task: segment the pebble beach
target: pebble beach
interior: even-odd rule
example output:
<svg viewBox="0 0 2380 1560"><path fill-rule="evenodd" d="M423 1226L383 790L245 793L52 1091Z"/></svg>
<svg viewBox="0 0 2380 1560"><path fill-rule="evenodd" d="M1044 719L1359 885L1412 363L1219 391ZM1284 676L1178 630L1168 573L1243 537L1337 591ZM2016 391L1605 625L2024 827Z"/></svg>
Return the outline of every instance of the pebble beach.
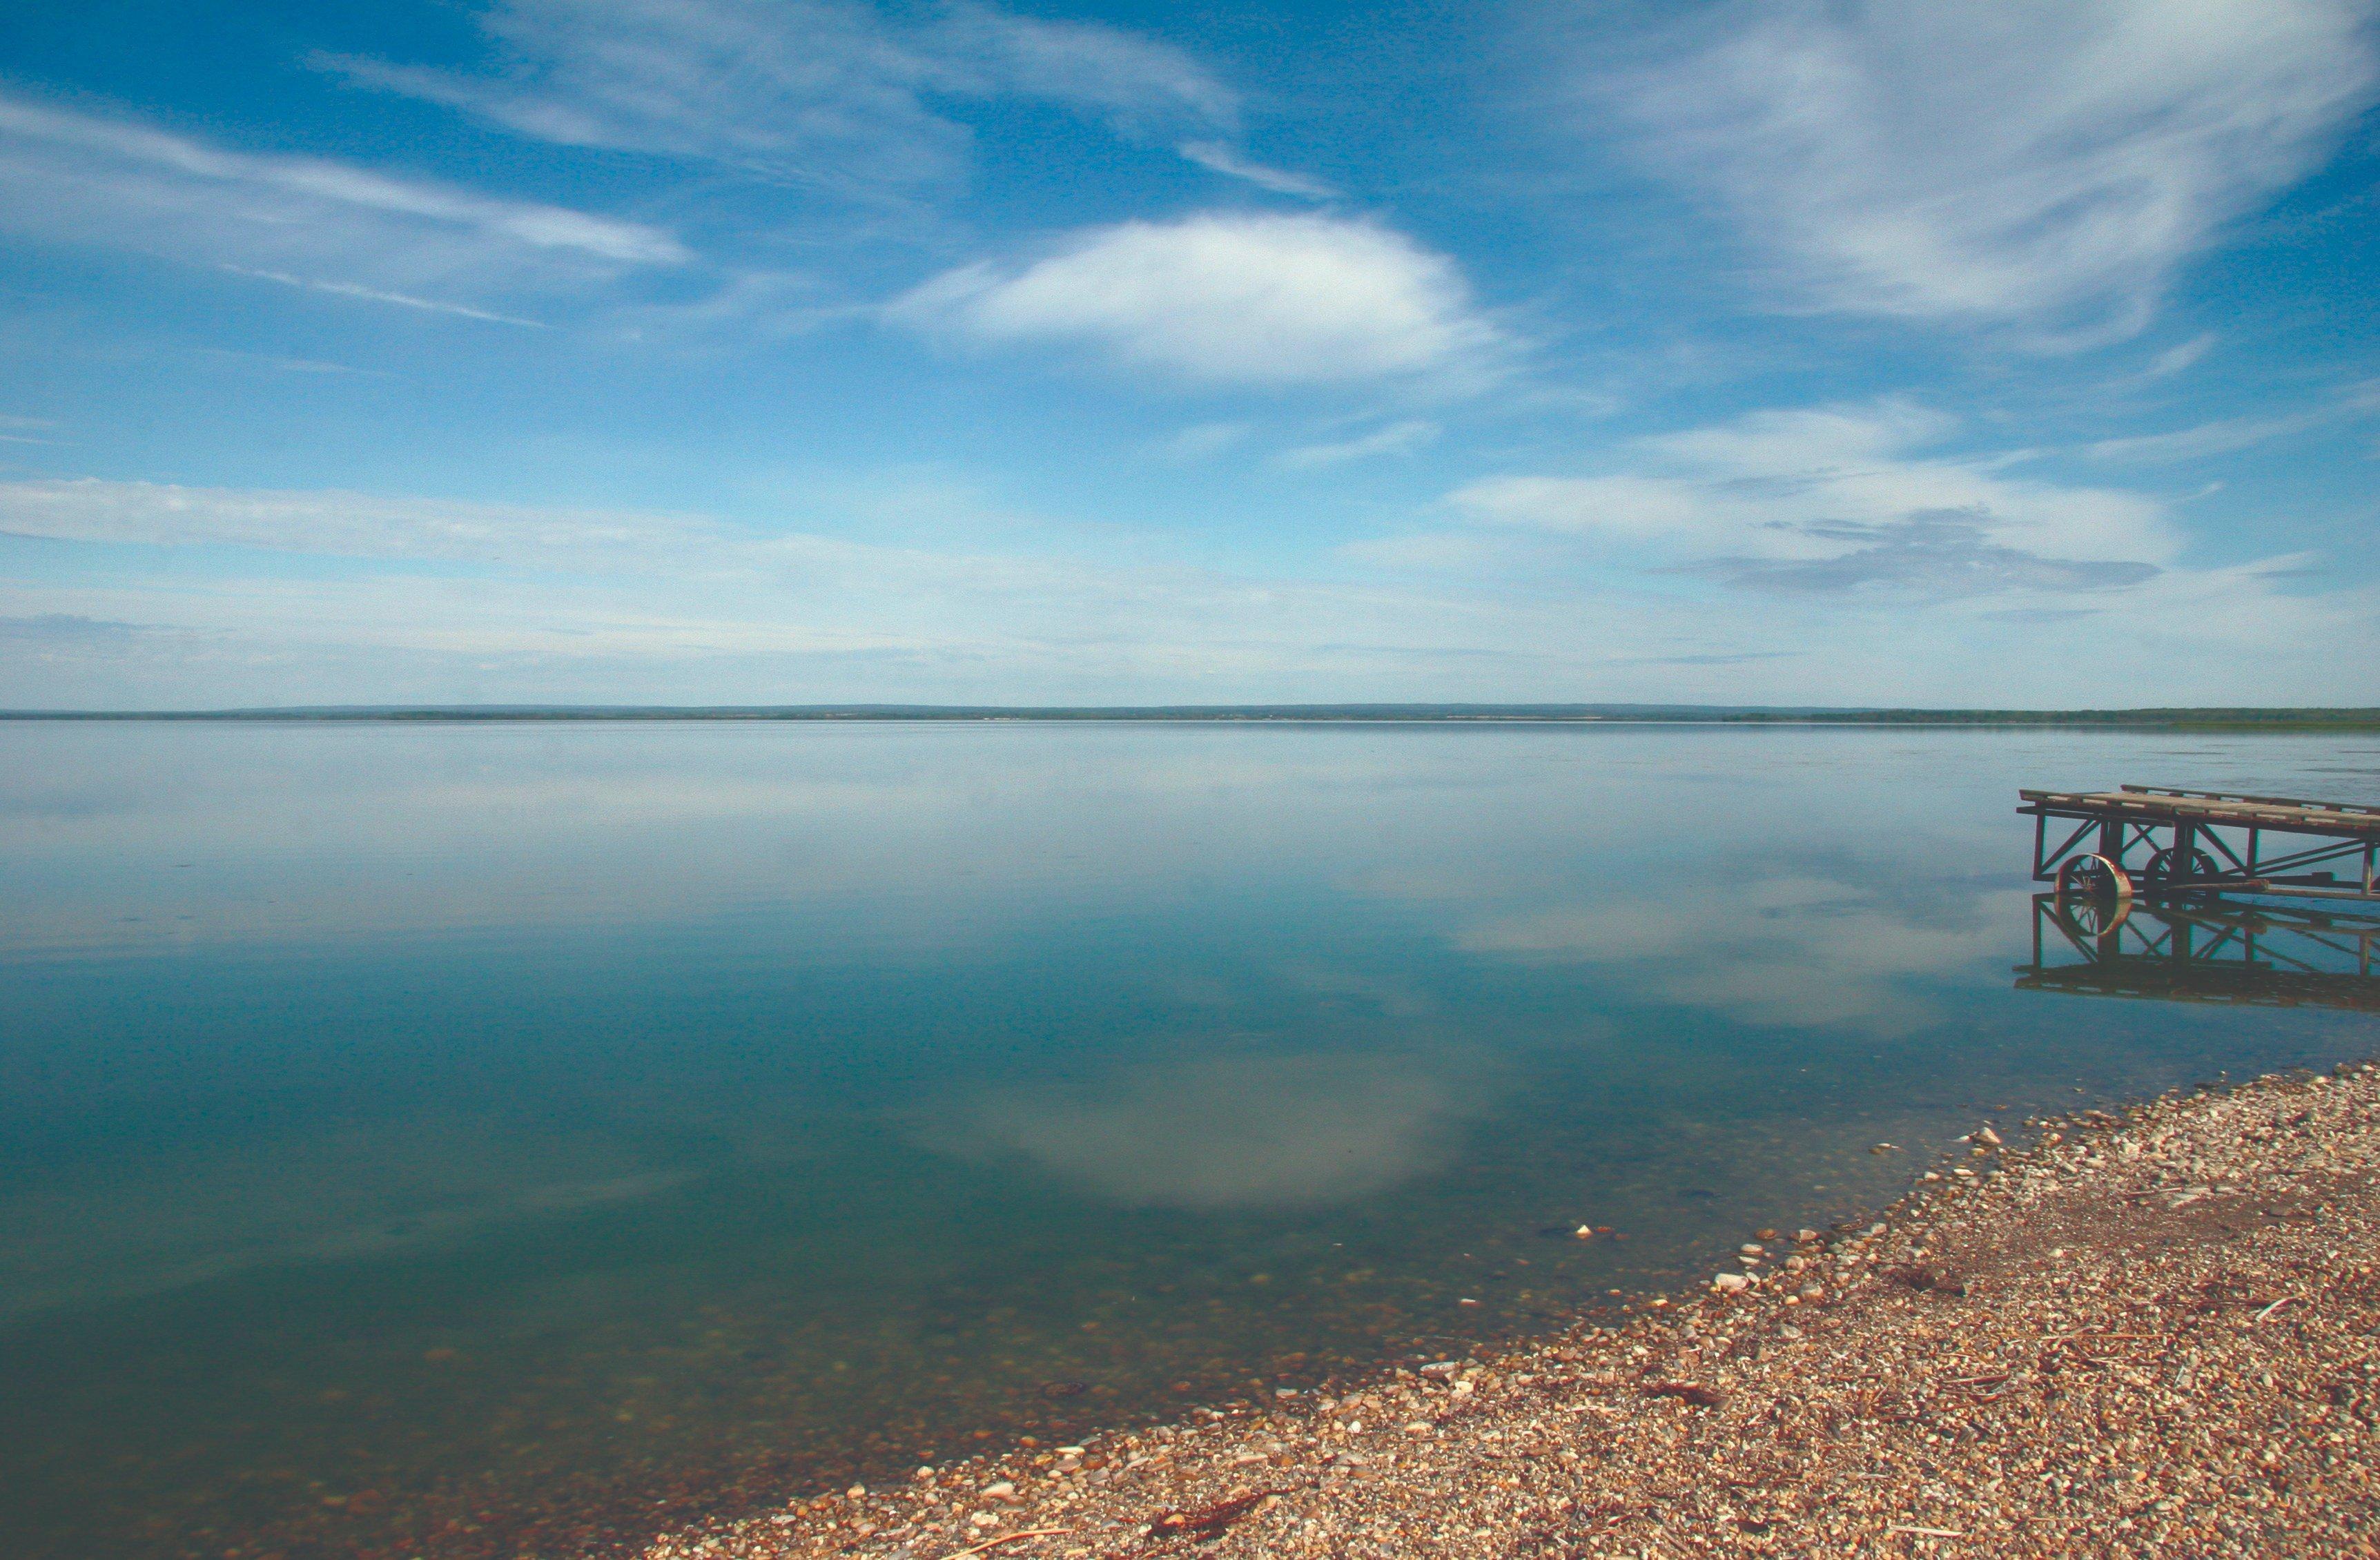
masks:
<svg viewBox="0 0 2380 1560"><path fill-rule="evenodd" d="M914 1471L896 1486L805 1493L776 1508L675 1531L645 1547L644 1560L771 1560L831 1554L882 1560L1113 1560L1162 1554L1501 1555L1877 1554L2380 1556L2380 1066L2356 1065L2056 1118L1978 1126L1893 1206L1829 1230L1746 1231L1738 1256L1687 1293L1636 1298L1624 1314L1492 1351L1412 1361L1315 1390L1225 1402L1064 1445L1032 1445Z"/></svg>

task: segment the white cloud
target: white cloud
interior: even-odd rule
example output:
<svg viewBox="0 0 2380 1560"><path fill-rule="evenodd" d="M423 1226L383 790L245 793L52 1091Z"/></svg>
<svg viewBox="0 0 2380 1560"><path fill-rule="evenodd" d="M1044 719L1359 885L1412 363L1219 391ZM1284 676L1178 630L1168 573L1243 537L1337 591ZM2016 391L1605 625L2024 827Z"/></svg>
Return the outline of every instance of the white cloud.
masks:
<svg viewBox="0 0 2380 1560"><path fill-rule="evenodd" d="M1378 456L1409 454L1436 441L1441 431L1437 423L1421 420L1407 420L1391 423L1371 433L1350 440L1301 446L1285 451L1277 457L1277 464L1291 469L1307 469L1329 467Z"/></svg>
<svg viewBox="0 0 2380 1560"><path fill-rule="evenodd" d="M278 272L261 271L228 265L224 268L235 274L289 286L431 312L444 313L481 321L545 329L541 322L448 302L444 302L353 284L307 279Z"/></svg>
<svg viewBox="0 0 2380 1560"><path fill-rule="evenodd" d="M0 442L42 445L55 445L61 441L47 435L57 429L55 420L13 415L0 414Z"/></svg>
<svg viewBox="0 0 2380 1560"><path fill-rule="evenodd" d="M1319 200L1335 199L1338 192L1327 183L1304 176L1250 162L1224 143L1209 141L1184 142L1176 149L1184 158L1222 175L1245 181L1273 192Z"/></svg>
<svg viewBox="0 0 2380 1560"><path fill-rule="evenodd" d="M234 546L339 556L458 561L521 567L581 567L630 564L658 553L684 558L724 537L721 527L697 518L637 512L577 511L336 492L188 488L167 484L72 479L0 483L0 533L106 544Z"/></svg>
<svg viewBox="0 0 2380 1560"><path fill-rule="evenodd" d="M2145 378L2162 378L2181 372L2195 365L2217 344L2219 338L2216 333L2206 331L2159 352L2145 372Z"/></svg>
<svg viewBox="0 0 2380 1560"><path fill-rule="evenodd" d="M1473 311L1467 285L1452 262L1373 223L1328 217L1208 213L1168 223L1133 222L1078 234L1045 258L1015 270L984 262L952 272L916 289L894 307L893 316L917 325L951 328L987 344L1078 343L1104 347L1129 363L1205 382L1277 384L1358 380L1454 368L1494 344L1497 334Z"/></svg>
<svg viewBox="0 0 2380 1560"><path fill-rule="evenodd" d="M2188 461L2245 449L2315 427L2337 417L2345 408L2319 408L2273 417L2219 419L2168 433L2098 441L2085 447L2087 454L2101 460L2150 464Z"/></svg>
<svg viewBox="0 0 2380 1560"><path fill-rule="evenodd" d="M1135 134L1228 130L1237 125L1237 95L1180 50L1099 23L1040 21L978 4L953 4L927 21L897 25L868 6L832 0L502 0L482 20L507 57L504 75L471 75L326 55L316 62L362 84L454 106L541 140L709 159L856 195L896 190L953 177L965 159L968 132L934 107L933 98L1023 95L1062 104Z"/></svg>
<svg viewBox="0 0 2380 1560"><path fill-rule="evenodd" d="M1642 567L1699 569L1752 588L1962 595L2029 591L2096 591L2139 584L2173 561L2181 541L2157 500L2118 489L2060 485L2010 478L1981 464L1918 454L1950 431L1947 420L1904 402L1772 412L1639 442L1630 471L1583 477L1515 476L1478 481L1449 495L1455 508L1480 522L1553 533Z"/></svg>
<svg viewBox="0 0 2380 1560"><path fill-rule="evenodd" d="M1779 257L1793 286L1821 307L1888 315L2012 321L2044 331L2109 334L2138 327L2178 262L2214 241L2223 225L2317 167L2379 82L2368 0L2068 0L2058 4L1974 5L1968 0L1802 0L1723 7L1702 44L1658 67L1602 83L1638 128L1653 163L1734 215L1752 243Z"/></svg>
<svg viewBox="0 0 2380 1560"><path fill-rule="evenodd" d="M431 181L403 178L319 158L234 152L134 124L53 109L0 93L0 226L40 239L92 242L237 269L280 280L454 312L492 312L422 294L443 286L499 289L584 284L640 267L675 267L692 259L673 236L650 225L539 203L501 200Z"/></svg>
<svg viewBox="0 0 2380 1560"><path fill-rule="evenodd" d="M2035 570L2050 588L1856 590L1849 572L1909 575L1928 538L1883 538L1809 556L1743 554L1728 541L1685 556L1704 572L1665 572L1637 553L1625 578L1576 568L1576 539L1524 523L1483 524L1451 537L1467 543L1395 572L1327 558L1232 572L1130 561L1163 551L1143 539L1076 553L1004 549L851 542L833 531L904 530L899 490L794 498L795 519L741 526L698 515L516 506L359 494L192 489L91 481L0 484L0 531L115 548L105 567L55 579L0 579L0 707L103 707L427 701L1108 702L1415 699L2082 705L2137 681L2174 702L2253 703L2283 687L2306 702L2369 703L2380 654L2380 591L2323 580L2301 557L2215 570L2171 567L2126 591L2081 592L2035 555L2001 562L2007 574ZM1761 579L1715 609L1706 574L1717 565L1803 569ZM294 571L250 548L347 560Z"/></svg>
<svg viewBox="0 0 2380 1560"><path fill-rule="evenodd" d="M922 34L922 46L939 61L946 86L987 95L1013 92L1105 113L1122 129L1139 132L1182 123L1227 129L1238 124L1239 95L1179 49L1095 22L1054 22L1024 17L971 0L951 6L943 21Z"/></svg>

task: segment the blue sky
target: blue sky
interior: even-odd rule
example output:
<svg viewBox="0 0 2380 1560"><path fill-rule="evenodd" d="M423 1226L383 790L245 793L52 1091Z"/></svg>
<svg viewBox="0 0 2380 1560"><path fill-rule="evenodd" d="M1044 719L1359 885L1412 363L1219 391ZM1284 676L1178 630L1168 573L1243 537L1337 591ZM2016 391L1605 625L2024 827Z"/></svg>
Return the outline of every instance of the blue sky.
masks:
<svg viewBox="0 0 2380 1560"><path fill-rule="evenodd" d="M2057 4L892 6L820 0L494 0L320 6L101 0L0 15L0 706L45 707L540 700L708 702L1470 700L1985 704L2380 703L2380 5L2372 0L2063 0Z"/></svg>

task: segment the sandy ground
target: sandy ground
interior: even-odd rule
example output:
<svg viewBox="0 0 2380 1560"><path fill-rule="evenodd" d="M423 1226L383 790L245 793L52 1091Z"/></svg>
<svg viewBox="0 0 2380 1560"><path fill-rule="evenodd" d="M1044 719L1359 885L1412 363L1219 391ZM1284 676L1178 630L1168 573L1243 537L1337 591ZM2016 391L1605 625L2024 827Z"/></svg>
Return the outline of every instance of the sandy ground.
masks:
<svg viewBox="0 0 2380 1560"><path fill-rule="evenodd" d="M2130 1112L2044 1122L2025 1152L1975 1140L1871 1225L1826 1232L1746 1232L1759 1254L1693 1295L1645 1301L1623 1327L1582 1327L1505 1353L1432 1362L1342 1390L1201 1410L1183 1422L920 1471L900 1488L840 1493L653 1542L646 1560L853 1554L899 1559L1087 1560L1092 1556L1868 1554L2375 1556L2380 1547L2380 1067L2350 1067L2330 1078L2266 1079L2229 1093L2167 1098Z"/></svg>

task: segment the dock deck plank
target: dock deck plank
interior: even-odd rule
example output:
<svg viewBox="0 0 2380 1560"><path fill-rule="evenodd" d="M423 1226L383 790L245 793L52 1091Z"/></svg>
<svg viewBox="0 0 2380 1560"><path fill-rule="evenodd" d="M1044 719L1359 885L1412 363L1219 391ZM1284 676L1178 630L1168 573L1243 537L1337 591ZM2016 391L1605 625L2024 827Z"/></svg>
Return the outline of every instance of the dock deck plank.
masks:
<svg viewBox="0 0 2380 1560"><path fill-rule="evenodd" d="M2252 799L2204 793L2178 793L2129 788L2115 792L2021 791L2025 811L2079 819L2097 818L2210 824L2380 841L2380 809L2350 804Z"/></svg>

